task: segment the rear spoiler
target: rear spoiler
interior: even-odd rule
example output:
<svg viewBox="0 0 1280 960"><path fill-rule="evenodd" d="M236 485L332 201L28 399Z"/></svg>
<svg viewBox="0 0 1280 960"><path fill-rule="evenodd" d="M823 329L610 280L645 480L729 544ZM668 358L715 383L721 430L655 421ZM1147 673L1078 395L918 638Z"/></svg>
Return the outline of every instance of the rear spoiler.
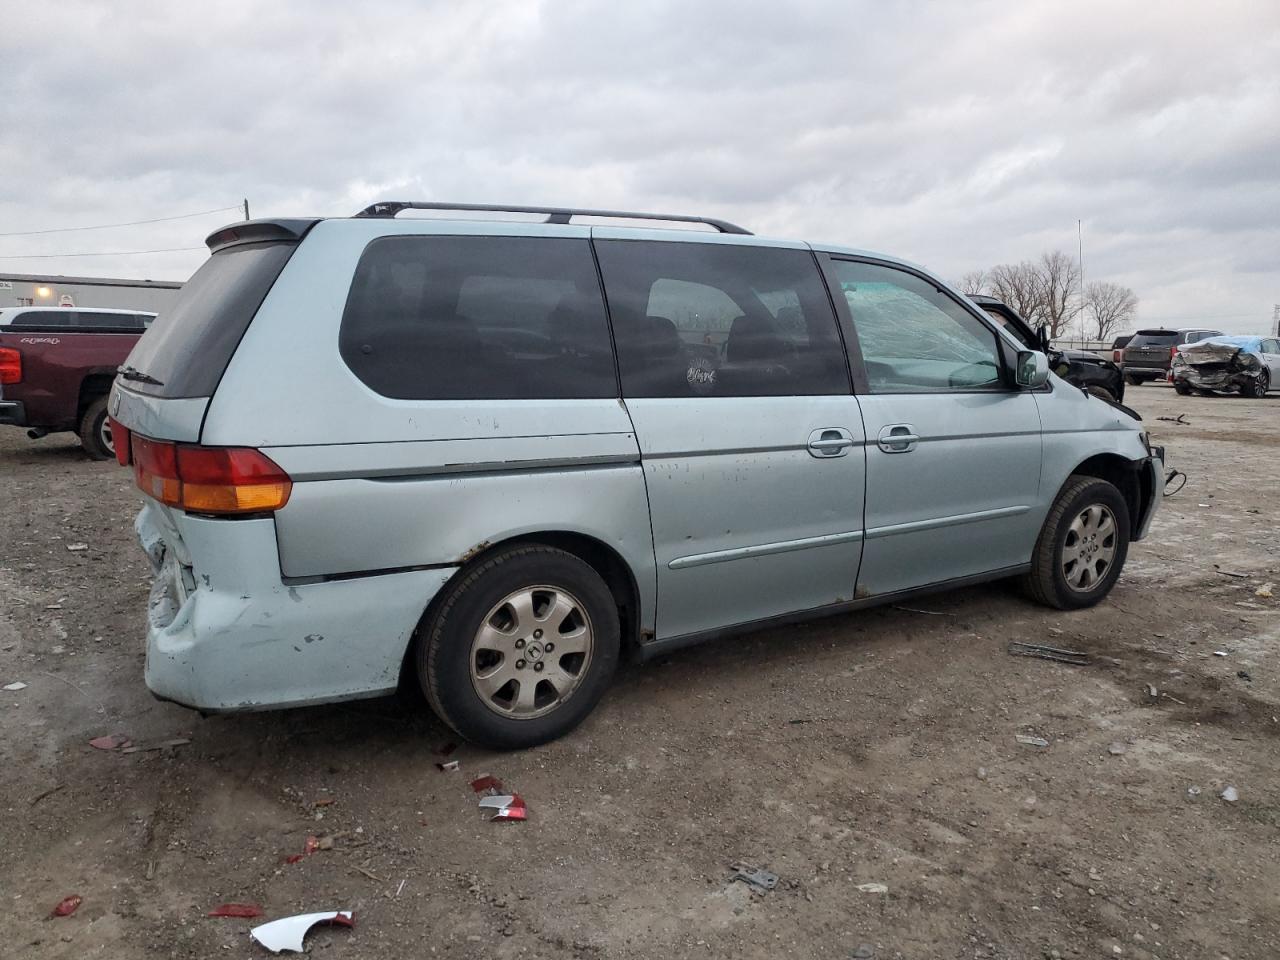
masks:
<svg viewBox="0 0 1280 960"><path fill-rule="evenodd" d="M270 242L299 242L315 224L320 222L320 218L306 219L251 220L228 225L207 236L206 243L212 254L233 246L253 243Z"/></svg>

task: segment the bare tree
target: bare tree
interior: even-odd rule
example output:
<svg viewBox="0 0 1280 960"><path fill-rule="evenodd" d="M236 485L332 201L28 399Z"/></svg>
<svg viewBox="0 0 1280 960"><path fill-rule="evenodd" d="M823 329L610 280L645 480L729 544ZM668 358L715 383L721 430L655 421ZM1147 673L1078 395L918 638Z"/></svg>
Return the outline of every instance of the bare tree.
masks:
<svg viewBox="0 0 1280 960"><path fill-rule="evenodd" d="M1090 282L1086 287L1086 308L1092 323L1092 329L1097 340L1107 340L1123 326L1127 325L1135 316L1138 300L1131 288L1110 282Z"/></svg>
<svg viewBox="0 0 1280 960"><path fill-rule="evenodd" d="M1036 265L1025 261L1018 264L1003 264L993 267L988 274L987 287L993 295L1012 308L1033 327L1045 322L1042 286Z"/></svg>
<svg viewBox="0 0 1280 960"><path fill-rule="evenodd" d="M1047 325L1050 339L1056 339L1065 333L1070 322L1079 313L1080 305L1077 295L1079 290L1079 272L1076 260L1062 251L1044 252L1036 265L1043 312L1042 321Z"/></svg>
<svg viewBox="0 0 1280 960"><path fill-rule="evenodd" d="M979 269L964 274L960 282L960 290L967 295L977 295L986 294L988 285L988 275L985 270Z"/></svg>

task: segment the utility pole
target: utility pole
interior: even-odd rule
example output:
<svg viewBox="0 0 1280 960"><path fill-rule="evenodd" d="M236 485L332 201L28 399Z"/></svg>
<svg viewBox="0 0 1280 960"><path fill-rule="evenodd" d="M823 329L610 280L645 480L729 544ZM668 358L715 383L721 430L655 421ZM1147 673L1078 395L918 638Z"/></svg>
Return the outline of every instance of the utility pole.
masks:
<svg viewBox="0 0 1280 960"><path fill-rule="evenodd" d="M249 203L246 197L243 201L244 214L244 218L247 222L250 218L249 207Z"/></svg>
<svg viewBox="0 0 1280 960"><path fill-rule="evenodd" d="M1078 218L1078 261L1079 279L1081 343L1082 349L1086 335L1084 277L1082 247L1082 220Z"/></svg>

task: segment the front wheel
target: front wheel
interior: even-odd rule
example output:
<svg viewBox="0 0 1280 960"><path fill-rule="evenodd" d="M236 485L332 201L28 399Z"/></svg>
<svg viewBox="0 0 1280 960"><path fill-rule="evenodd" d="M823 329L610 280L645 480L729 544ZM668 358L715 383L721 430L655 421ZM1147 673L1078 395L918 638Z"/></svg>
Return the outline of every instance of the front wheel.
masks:
<svg viewBox="0 0 1280 960"><path fill-rule="evenodd" d="M1241 395L1256 399L1264 399L1269 388L1269 375L1268 371L1264 370L1259 373L1257 378L1251 382L1247 382L1241 385Z"/></svg>
<svg viewBox="0 0 1280 960"><path fill-rule="evenodd" d="M1183 381L1174 381L1174 387L1176 394L1183 396L1187 396L1192 393L1192 389L1188 384Z"/></svg>
<svg viewBox="0 0 1280 960"><path fill-rule="evenodd" d="M107 409L107 397L103 396L95 400L86 408L79 425L78 434L85 452L94 460L109 460L115 458L115 449Z"/></svg>
<svg viewBox="0 0 1280 960"><path fill-rule="evenodd" d="M1090 477L1072 477L1060 492L1046 518L1032 555L1032 568L1023 578L1023 586L1033 600L1058 609L1078 609L1095 605L1109 593L1119 576L1126 558L1129 541L1130 519L1127 503L1117 488L1106 481Z"/></svg>
<svg viewBox="0 0 1280 960"><path fill-rule="evenodd" d="M620 649L620 628L616 601L598 572L574 555L550 547L530 544L506 549L487 559L449 586L423 631L417 651L418 675L427 699L437 714L463 738L493 749L520 749L558 738L577 726L601 699L616 668Z"/></svg>

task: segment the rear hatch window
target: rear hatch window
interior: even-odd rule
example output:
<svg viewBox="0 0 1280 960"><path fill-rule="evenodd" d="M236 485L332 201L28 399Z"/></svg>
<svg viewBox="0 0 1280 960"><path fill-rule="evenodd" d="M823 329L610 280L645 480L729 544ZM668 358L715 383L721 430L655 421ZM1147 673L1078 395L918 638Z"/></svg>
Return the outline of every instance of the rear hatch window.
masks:
<svg viewBox="0 0 1280 960"><path fill-rule="evenodd" d="M1181 342L1180 334L1175 331L1144 331L1136 334L1127 345L1129 348L1162 347L1167 349Z"/></svg>
<svg viewBox="0 0 1280 960"><path fill-rule="evenodd" d="M126 378L130 390L161 398L191 398L211 396L255 313L295 248L296 242L276 242L232 246L213 254L183 287L175 304L161 313L135 347L124 365L138 372Z"/></svg>

